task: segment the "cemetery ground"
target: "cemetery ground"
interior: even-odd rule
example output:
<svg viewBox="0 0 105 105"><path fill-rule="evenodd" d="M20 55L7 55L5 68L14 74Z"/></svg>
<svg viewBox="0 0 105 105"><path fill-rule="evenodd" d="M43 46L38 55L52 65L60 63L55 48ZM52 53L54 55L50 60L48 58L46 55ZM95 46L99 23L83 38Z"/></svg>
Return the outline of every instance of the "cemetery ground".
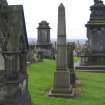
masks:
<svg viewBox="0 0 105 105"><path fill-rule="evenodd" d="M79 98L75 99L68 99L60 98L50 97L48 96L48 92L51 88L53 84L54 72L56 69L55 61L53 60L47 60L45 59L44 61L39 63L33 64L28 66L29 83L29 87L32 99L32 105L105 105L105 74L103 73L98 73L80 72L76 72L77 77L80 79L81 83L81 93ZM75 58L76 61L80 59L79 58Z"/></svg>

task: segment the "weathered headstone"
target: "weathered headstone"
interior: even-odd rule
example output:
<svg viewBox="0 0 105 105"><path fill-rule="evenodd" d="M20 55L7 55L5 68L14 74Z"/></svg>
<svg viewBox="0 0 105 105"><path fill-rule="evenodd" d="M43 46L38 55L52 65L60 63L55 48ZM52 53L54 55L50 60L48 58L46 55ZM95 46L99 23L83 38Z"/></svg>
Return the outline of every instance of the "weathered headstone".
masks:
<svg viewBox="0 0 105 105"><path fill-rule="evenodd" d="M42 62L44 58L43 56L43 52L41 48L38 48L37 51L37 57L39 62Z"/></svg>
<svg viewBox="0 0 105 105"><path fill-rule="evenodd" d="M67 53L68 65L70 72L70 85L71 83L74 87L76 78L75 75L74 64L73 51L75 47L75 43L73 42L68 42L67 47Z"/></svg>
<svg viewBox="0 0 105 105"><path fill-rule="evenodd" d="M33 63L37 62L37 57L35 55L36 51L35 53L35 45L29 45L29 48L27 56L27 63Z"/></svg>
<svg viewBox="0 0 105 105"><path fill-rule="evenodd" d="M103 1L99 0L94 0L94 6L93 4L90 8L91 12L90 19L86 25L87 29L87 31L88 45L87 49L83 50L84 51L81 55L81 62L79 67L82 71L82 69L88 71L104 72L105 72L105 4L104 6Z"/></svg>
<svg viewBox="0 0 105 105"><path fill-rule="evenodd" d="M43 21L40 22L38 28L37 27L38 31L38 38L36 48L37 46L37 53L40 54L41 52L42 55L39 55L39 57L43 55L43 57L46 58L51 58L51 56L52 46L50 38L50 29L51 29L48 22L43 20Z"/></svg>
<svg viewBox="0 0 105 105"><path fill-rule="evenodd" d="M0 34L0 42L1 50L0 55L2 55L2 63L4 58L4 71L3 69L2 74L2 76L0 71L0 105L31 105L31 98L28 89L28 77L26 69L26 55L28 48L28 43L26 31L25 24L24 16L23 7L22 5L8 5L6 0L0 0L0 32L1 30L2 34ZM0 60L1 62L1 58Z"/></svg>
<svg viewBox="0 0 105 105"><path fill-rule="evenodd" d="M70 83L70 74L67 63L67 53L66 38L66 30L65 15L65 8L63 4L61 3L58 9L58 33L57 46L57 50L56 65L56 70L54 74L54 84L53 89L49 92L49 96L64 97L71 97L72 95L72 85Z"/></svg>

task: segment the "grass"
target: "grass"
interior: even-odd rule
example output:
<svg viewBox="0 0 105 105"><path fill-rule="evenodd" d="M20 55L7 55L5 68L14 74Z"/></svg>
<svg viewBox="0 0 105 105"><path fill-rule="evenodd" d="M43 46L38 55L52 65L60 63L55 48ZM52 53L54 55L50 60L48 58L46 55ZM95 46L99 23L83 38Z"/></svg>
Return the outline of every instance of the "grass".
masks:
<svg viewBox="0 0 105 105"><path fill-rule="evenodd" d="M87 73L81 72L77 72L77 76L78 76L81 82L81 95L79 99L66 99L60 98L48 97L47 93L53 85L53 80L54 74L53 76L55 69L55 61L51 60L44 60L44 62L39 63L30 65L28 68L29 80L29 87L32 99L32 105L105 105L105 74L91 73L85 72Z"/></svg>
<svg viewBox="0 0 105 105"><path fill-rule="evenodd" d="M80 57L74 57L74 61L77 62L81 61L80 60Z"/></svg>

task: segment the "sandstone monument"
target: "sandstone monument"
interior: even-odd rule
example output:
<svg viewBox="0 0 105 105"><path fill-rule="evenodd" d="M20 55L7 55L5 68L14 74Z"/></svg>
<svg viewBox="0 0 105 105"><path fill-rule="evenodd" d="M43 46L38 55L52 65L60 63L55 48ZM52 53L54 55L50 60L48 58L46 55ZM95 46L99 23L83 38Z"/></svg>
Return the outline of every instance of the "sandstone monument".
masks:
<svg viewBox="0 0 105 105"><path fill-rule="evenodd" d="M89 71L93 70L91 71L104 72L105 70L105 4L104 6L103 1L99 0L94 0L94 5L91 6L90 9L91 10L90 19L86 25L87 29L87 33L88 43L87 45L83 50L81 54L81 60L79 68L85 70Z"/></svg>
<svg viewBox="0 0 105 105"><path fill-rule="evenodd" d="M54 74L54 84L53 89L49 92L49 96L64 97L71 97L73 96L72 91L72 86L70 82L70 73L67 63L67 52L66 37L66 29L65 14L65 8L63 4L61 3L58 9L58 33L57 46L57 50L56 65L56 70Z"/></svg>
<svg viewBox="0 0 105 105"><path fill-rule="evenodd" d="M28 48L28 43L26 31L25 24L24 16L23 7L22 5L8 5L7 1L5 0L0 0L0 62L2 63L2 67L0 64L0 105L31 105L31 98L28 89L28 77L26 69L26 55Z"/></svg>
<svg viewBox="0 0 105 105"><path fill-rule="evenodd" d="M52 46L50 38L50 29L51 29L48 22L44 20L40 22L38 28L37 27L38 31L38 38L36 48L37 46L37 53L40 54L41 53L42 54L41 57L43 55L44 58L51 58L51 54ZM38 56L40 56L39 54Z"/></svg>

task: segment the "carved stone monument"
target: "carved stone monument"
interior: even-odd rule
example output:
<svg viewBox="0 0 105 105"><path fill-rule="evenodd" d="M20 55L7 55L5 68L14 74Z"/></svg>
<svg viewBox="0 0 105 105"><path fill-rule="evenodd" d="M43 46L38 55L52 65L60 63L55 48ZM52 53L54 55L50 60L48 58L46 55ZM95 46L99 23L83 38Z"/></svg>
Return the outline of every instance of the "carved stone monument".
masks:
<svg viewBox="0 0 105 105"><path fill-rule="evenodd" d="M85 48L82 53L81 56L81 62L79 68L82 69L87 70L91 70L101 72L105 72L105 4L104 6L103 1L99 0L94 0L94 5L90 7L91 12L90 19L86 25L87 29L87 31L88 45L87 49Z"/></svg>
<svg viewBox="0 0 105 105"><path fill-rule="evenodd" d="M28 43L26 31L25 24L24 16L23 7L22 5L8 5L7 1L5 0L0 0L0 38L0 61L4 65L0 66L0 104L1 105L31 105L31 98L28 89L28 77L26 69L26 55L28 48Z"/></svg>
<svg viewBox="0 0 105 105"><path fill-rule="evenodd" d="M43 20L43 21L40 22L38 28L37 27L38 31L38 38L36 48L37 46L37 52L42 54L45 59L46 57L49 58L51 57L52 43L51 45L50 34L50 29L51 29L48 22Z"/></svg>
<svg viewBox="0 0 105 105"><path fill-rule="evenodd" d="M57 46L57 50L56 65L56 70L54 74L54 84L53 89L49 92L49 96L64 97L71 97L73 96L72 91L72 85L70 83L70 74L69 69L67 63L67 53L66 38L66 30L65 15L65 8L63 4L61 3L58 9L58 33Z"/></svg>

